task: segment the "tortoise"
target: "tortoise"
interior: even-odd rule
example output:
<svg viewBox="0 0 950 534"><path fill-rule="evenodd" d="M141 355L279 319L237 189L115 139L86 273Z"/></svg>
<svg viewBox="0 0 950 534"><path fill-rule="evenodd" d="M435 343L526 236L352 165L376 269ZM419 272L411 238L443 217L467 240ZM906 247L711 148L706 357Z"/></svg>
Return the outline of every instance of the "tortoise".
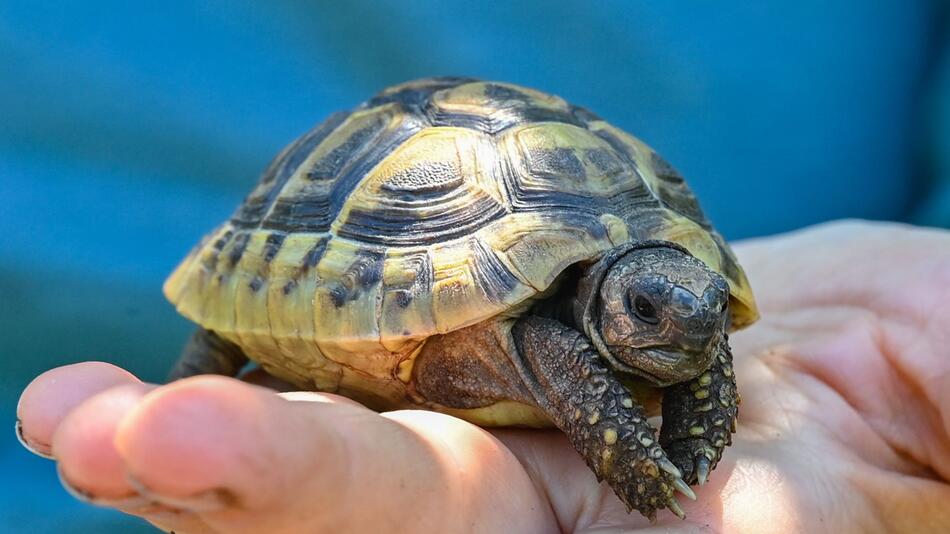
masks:
<svg viewBox="0 0 950 534"><path fill-rule="evenodd" d="M271 374L304 389L344 394L378 410L420 408L447 413L484 426L558 427L599 478L607 482L626 506L652 519L664 508L684 517L673 490L695 497L689 485L704 483L734 433L739 403L727 333L754 322L758 311L747 279L725 240L713 229L681 175L647 145L588 111L549 94L511 84L447 77L413 81L384 90L352 111L336 113L283 149L233 216L204 239L174 271L163 290L181 314L200 325L171 373L174 379L202 373L237 375L250 359ZM647 417L661 410L663 425L658 433Z"/></svg>

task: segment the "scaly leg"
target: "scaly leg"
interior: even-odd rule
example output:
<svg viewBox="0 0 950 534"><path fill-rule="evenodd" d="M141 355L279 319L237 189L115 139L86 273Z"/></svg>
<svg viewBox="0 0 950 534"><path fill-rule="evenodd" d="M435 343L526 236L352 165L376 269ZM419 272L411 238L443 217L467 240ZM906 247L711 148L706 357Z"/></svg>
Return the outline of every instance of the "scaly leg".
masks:
<svg viewBox="0 0 950 534"><path fill-rule="evenodd" d="M185 346L178 360L169 374L169 381L180 379L199 374L215 374L235 377L249 360L237 345L225 340L210 330L199 328L192 336Z"/></svg>
<svg viewBox="0 0 950 534"><path fill-rule="evenodd" d="M715 468L725 447L731 444L738 413L739 398L732 366L732 357L728 343L728 338L724 336L712 365L708 371L693 380L668 387L664 392L662 412L663 422L660 434L660 442L670 458L683 474L685 482L704 484L711 470Z"/></svg>
<svg viewBox="0 0 950 534"><path fill-rule="evenodd" d="M613 374L597 352L579 332L551 319L530 316L520 319L515 325L512 334L522 362L514 362L538 405L569 438L571 442L600 480L605 480L629 509L635 509L652 520L657 510L668 508L680 517L685 515L673 495L674 488L695 499L693 493L681 478L681 474L666 456L657 439L656 430L648 423L643 409Z"/></svg>

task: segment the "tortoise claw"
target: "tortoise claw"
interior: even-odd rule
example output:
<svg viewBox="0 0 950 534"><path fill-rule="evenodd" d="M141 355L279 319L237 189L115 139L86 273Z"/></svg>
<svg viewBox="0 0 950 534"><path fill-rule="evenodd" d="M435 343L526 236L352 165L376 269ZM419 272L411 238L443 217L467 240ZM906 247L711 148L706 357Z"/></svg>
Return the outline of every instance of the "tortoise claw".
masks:
<svg viewBox="0 0 950 534"><path fill-rule="evenodd" d="M686 483L681 479L676 479L673 483L673 487L688 498L695 501L696 499L696 495Z"/></svg>
<svg viewBox="0 0 950 534"><path fill-rule="evenodd" d="M700 455L696 460L695 467L695 471L697 479L699 485L704 485L708 478L711 468L711 462L705 455Z"/></svg>
<svg viewBox="0 0 950 534"><path fill-rule="evenodd" d="M659 468L669 474L676 479L681 479L683 475L681 471L667 458L665 456L656 461Z"/></svg>
<svg viewBox="0 0 950 534"><path fill-rule="evenodd" d="M686 516L684 511L676 500L676 499L671 497L669 503L668 501L667 507L676 515L681 519L685 519Z"/></svg>

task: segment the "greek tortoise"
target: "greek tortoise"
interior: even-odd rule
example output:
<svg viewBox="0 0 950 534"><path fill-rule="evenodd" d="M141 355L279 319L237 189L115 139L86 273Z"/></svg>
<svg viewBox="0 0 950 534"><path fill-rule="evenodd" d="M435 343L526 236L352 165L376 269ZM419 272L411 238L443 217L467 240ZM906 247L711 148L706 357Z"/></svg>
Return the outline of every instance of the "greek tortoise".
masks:
<svg viewBox="0 0 950 534"><path fill-rule="evenodd" d="M201 373L238 374L249 358L269 373L303 388L344 394L379 410L414 407L440 411L486 426L555 426L562 430L599 479L605 480L629 508L652 518L664 507L683 517L673 490L692 496L689 484L703 483L732 439L738 404L727 333L754 322L758 313L747 279L727 244L709 223L682 177L648 146L590 112L554 96L515 85L460 78L432 78L388 88L351 112L335 113L281 151L233 217L207 236L172 273L163 290L181 314L200 325L173 371L173 379ZM647 419L661 405L663 425L658 433Z"/></svg>

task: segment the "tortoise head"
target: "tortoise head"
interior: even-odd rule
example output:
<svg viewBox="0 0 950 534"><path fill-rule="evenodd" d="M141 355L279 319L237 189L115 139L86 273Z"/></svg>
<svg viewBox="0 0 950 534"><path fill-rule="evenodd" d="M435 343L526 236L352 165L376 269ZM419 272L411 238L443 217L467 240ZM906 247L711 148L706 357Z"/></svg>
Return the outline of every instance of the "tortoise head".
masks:
<svg viewBox="0 0 950 534"><path fill-rule="evenodd" d="M586 310L579 322L597 347L617 371L639 375L660 387L691 379L708 369L715 355L715 349L725 335L728 317L729 287L724 277L677 245L663 242L649 242L614 250L589 269L582 282L580 303Z"/></svg>

